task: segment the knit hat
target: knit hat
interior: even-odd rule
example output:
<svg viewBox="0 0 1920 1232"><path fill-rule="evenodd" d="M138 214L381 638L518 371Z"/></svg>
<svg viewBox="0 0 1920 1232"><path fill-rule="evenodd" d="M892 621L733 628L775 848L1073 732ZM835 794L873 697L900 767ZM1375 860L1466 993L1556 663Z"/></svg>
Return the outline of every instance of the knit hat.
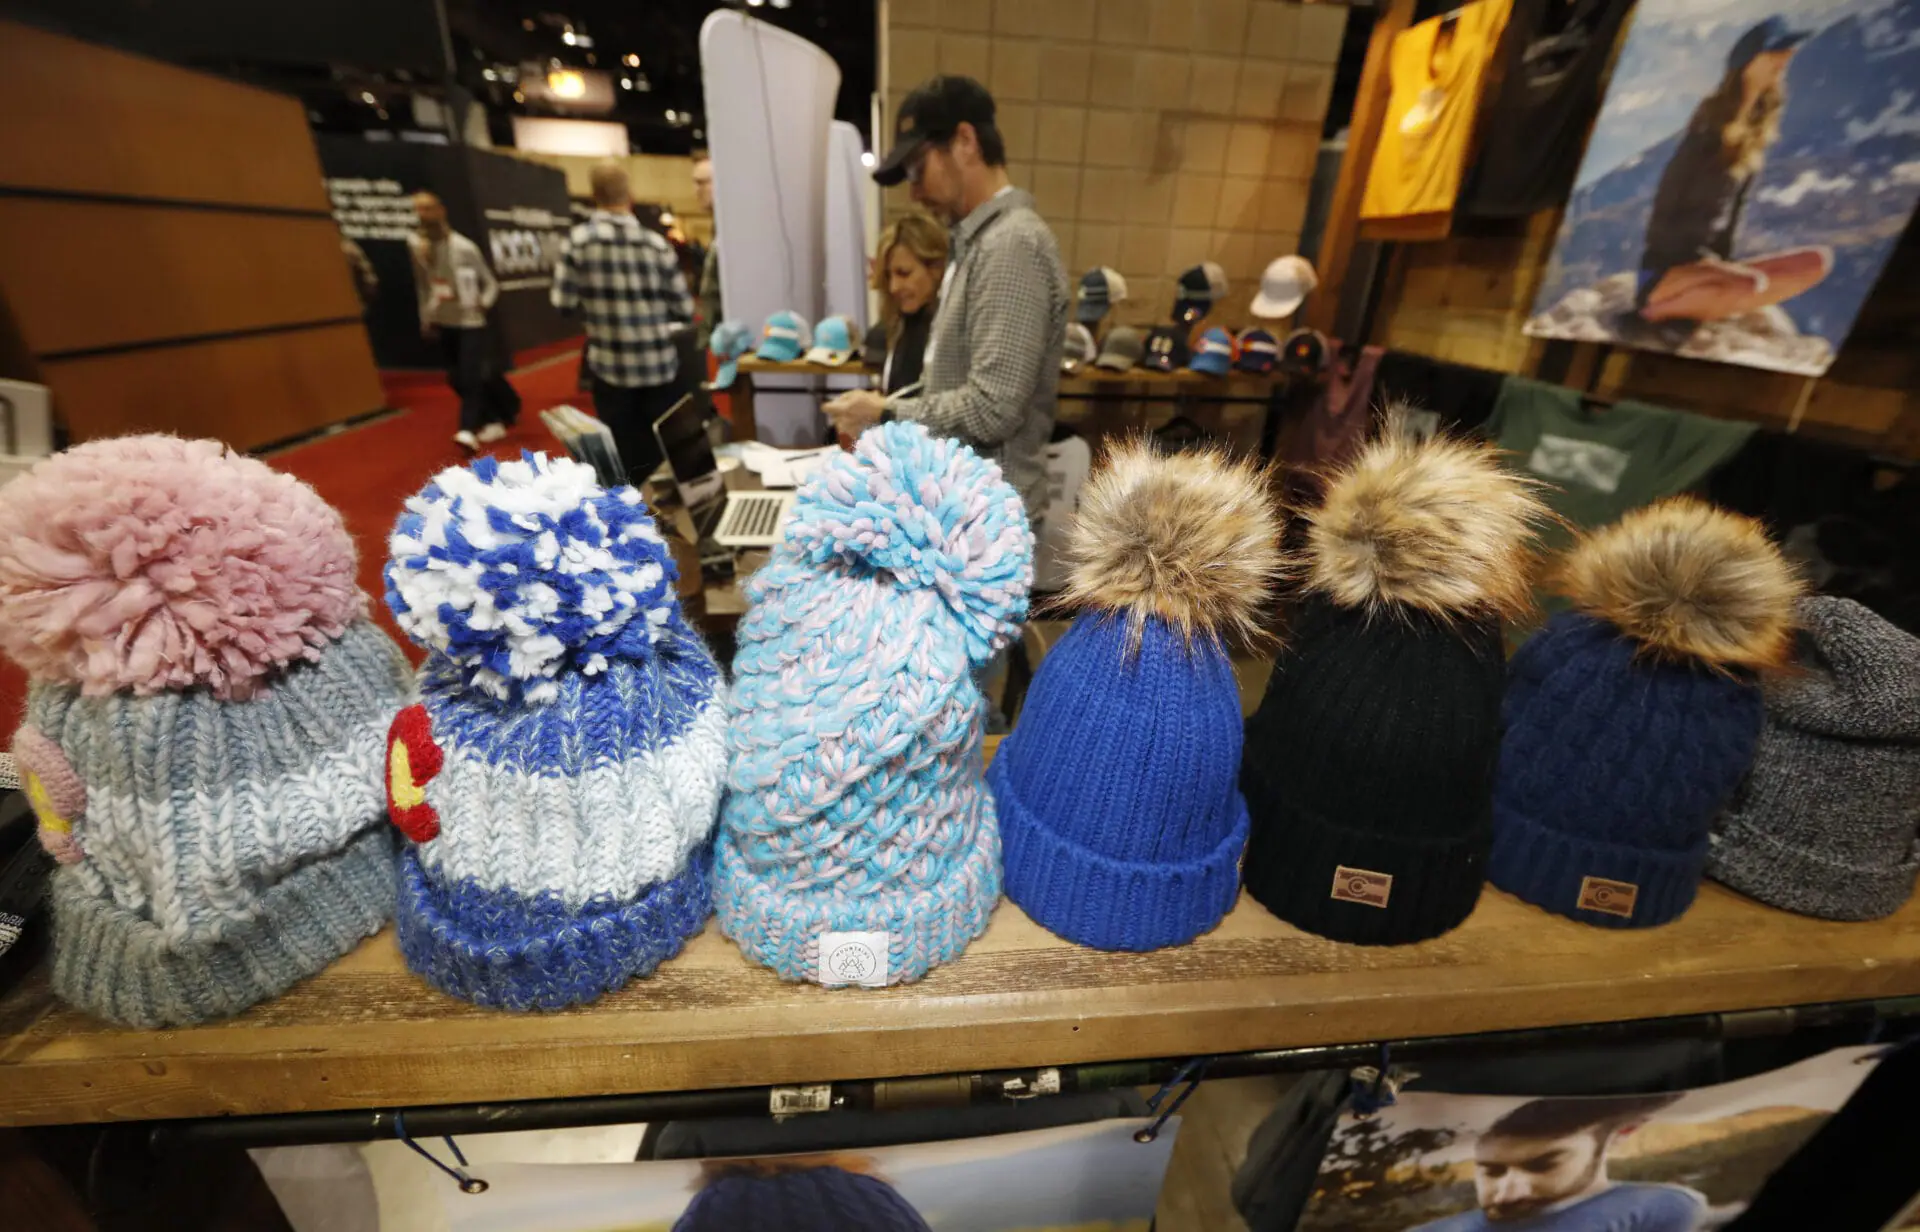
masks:
<svg viewBox="0 0 1920 1232"><path fill-rule="evenodd" d="M1764 682L1767 719L1752 769L1710 837L1706 875L1769 904L1805 914L1840 920L1876 919L1896 912L1911 896L1920 867L1920 641L1853 600L1814 595L1800 600L1796 615L1803 630L1794 670Z"/></svg>
<svg viewBox="0 0 1920 1232"><path fill-rule="evenodd" d="M214 442L150 435L95 441L54 456L0 490L0 648L31 676L26 721L12 741L44 842L56 858L53 987L63 998L97 1015L142 1027L180 1024L227 1016L280 993L375 933L392 913L392 848L381 818L382 733L409 691L407 666L393 642L365 619L366 597L356 588L354 548L339 515L305 484Z"/></svg>
<svg viewBox="0 0 1920 1232"><path fill-rule="evenodd" d="M1062 600L1083 612L1043 661L1027 694L1019 722L988 768L1003 837L1007 895L1036 921L1069 940L1101 949L1143 951L1187 942L1214 927L1238 897L1240 859L1248 834L1246 806L1238 786L1242 714L1226 639L1255 637L1281 564L1278 514L1263 474L1208 450L1164 456L1138 441L1119 446L1085 487L1067 550L1071 572Z"/></svg>
<svg viewBox="0 0 1920 1232"><path fill-rule="evenodd" d="M1026 614L1033 541L1020 499L993 464L911 422L893 422L865 431L852 454L836 454L800 488L783 540L748 583L749 610L740 622L729 740L732 759L716 854L716 903L723 933L784 978L834 984L907 982L959 954L984 928L1001 890L1001 849L994 804L980 777L986 704L973 675L1013 638Z"/></svg>
<svg viewBox="0 0 1920 1232"><path fill-rule="evenodd" d="M1649 927L1676 919L1692 903L1707 855L1709 826L1753 762L1765 712L1756 673L1783 664L1790 651L1799 583L1759 523L1684 496L1638 509L1579 541L1559 566L1556 588L1574 604L1521 647L1510 664L1495 811L1496 836L1487 876L1497 886L1549 910L1607 928Z"/></svg>
<svg viewBox="0 0 1920 1232"><path fill-rule="evenodd" d="M403 631L431 652L421 674L422 702L397 716L389 741L388 786L391 818L411 842L402 853L398 933L408 965L436 987L479 1004L513 1009L554 1008L593 1000L674 955L710 914L707 847L724 775L724 681L706 646L683 619L675 591L678 569L636 489L601 487L585 464L529 454L505 464L486 457L442 472L407 504L391 537L386 599Z"/></svg>
<svg viewBox="0 0 1920 1232"><path fill-rule="evenodd" d="M1457 439L1408 440L1393 423L1330 479L1322 506L1308 517L1305 599L1290 616L1288 635L1260 708L1248 727L1242 778L1253 826L1243 875L1250 893L1281 918L1317 935L1360 944L1404 944L1441 935L1465 920L1478 900L1488 845L1503 669L1502 621L1528 609L1534 532L1548 517L1531 481L1501 467L1491 446Z"/></svg>
<svg viewBox="0 0 1920 1232"><path fill-rule="evenodd" d="M858 1167L862 1161L829 1156L855 1166L817 1163L819 1156L726 1159L703 1161L703 1186L673 1226L673 1232L928 1232L929 1226L912 1205L885 1180Z"/></svg>

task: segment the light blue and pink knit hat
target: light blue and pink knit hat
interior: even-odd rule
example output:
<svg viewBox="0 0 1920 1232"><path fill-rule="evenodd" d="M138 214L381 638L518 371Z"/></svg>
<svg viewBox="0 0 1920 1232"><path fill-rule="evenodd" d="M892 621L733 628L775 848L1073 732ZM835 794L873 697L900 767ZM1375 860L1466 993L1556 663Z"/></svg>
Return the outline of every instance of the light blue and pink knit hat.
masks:
<svg viewBox="0 0 1920 1232"><path fill-rule="evenodd" d="M984 929L1001 890L1001 850L993 803L981 777L985 702L974 675L1014 636L1026 614L1033 542L1020 498L995 466L954 441L934 438L915 423L889 423L865 432L852 454L836 455L801 489L781 544L748 584L749 610L740 623L729 731L729 787L716 846L715 896L722 929L749 956L789 978L832 985L904 983L957 956Z"/></svg>
<svg viewBox="0 0 1920 1232"><path fill-rule="evenodd" d="M702 927L710 911L710 839L724 775L724 681L707 648L681 618L673 559L635 488L602 488L585 464L531 454L506 464L487 457L443 472L409 502L392 535L386 599L404 631L431 651L421 675L422 704L401 711L389 736L387 778L391 820L412 841L402 854L397 932L409 966L442 990L486 1006L551 1009L590 1000L652 970Z"/></svg>

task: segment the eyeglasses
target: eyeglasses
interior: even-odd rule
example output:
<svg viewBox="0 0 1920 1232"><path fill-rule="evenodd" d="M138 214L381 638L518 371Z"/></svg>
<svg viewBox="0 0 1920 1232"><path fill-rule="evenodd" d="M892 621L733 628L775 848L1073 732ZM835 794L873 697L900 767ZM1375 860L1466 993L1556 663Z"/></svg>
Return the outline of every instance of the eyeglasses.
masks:
<svg viewBox="0 0 1920 1232"><path fill-rule="evenodd" d="M908 161L905 168L906 181L911 185L918 186L922 181L927 160L932 149L936 148L935 143L929 143L920 147Z"/></svg>

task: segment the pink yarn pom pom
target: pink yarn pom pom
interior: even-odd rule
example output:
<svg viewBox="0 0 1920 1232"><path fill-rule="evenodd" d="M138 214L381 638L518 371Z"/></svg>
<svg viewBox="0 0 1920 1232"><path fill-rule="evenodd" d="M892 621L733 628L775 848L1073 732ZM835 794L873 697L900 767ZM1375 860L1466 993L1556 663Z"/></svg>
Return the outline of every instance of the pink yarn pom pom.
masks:
<svg viewBox="0 0 1920 1232"><path fill-rule="evenodd" d="M229 701L251 697L267 674L298 659L311 659L366 609L356 584L354 547L338 513L307 485L214 442L145 435L90 442L50 458L0 490L0 649L38 679L77 685L90 696L128 689L139 695L203 685Z"/></svg>

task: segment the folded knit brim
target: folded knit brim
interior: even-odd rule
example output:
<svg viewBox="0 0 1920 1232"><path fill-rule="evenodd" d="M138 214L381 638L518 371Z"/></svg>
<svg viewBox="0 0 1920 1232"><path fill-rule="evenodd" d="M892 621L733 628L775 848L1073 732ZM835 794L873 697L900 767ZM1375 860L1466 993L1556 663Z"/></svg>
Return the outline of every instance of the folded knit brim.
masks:
<svg viewBox="0 0 1920 1232"><path fill-rule="evenodd" d="M819 940L825 932L882 932L888 934L887 985L920 980L932 967L953 960L984 930L1001 891L1001 844L991 804L981 806L974 847L943 882L924 889L894 889L867 895L844 894L830 889L789 891L757 878L741 856L727 828L722 829L716 852L715 905L722 931L747 955L789 980L819 982Z"/></svg>
<svg viewBox="0 0 1920 1232"><path fill-rule="evenodd" d="M139 1027L182 1025L228 1016L280 994L326 966L380 929L392 915L394 898L392 830L383 825L362 833L338 853L304 863L258 894L258 913L245 922L228 925L216 940L187 944L169 943L154 923L86 891L79 878L62 873L54 878L55 937L52 987L63 999L98 1016Z"/></svg>
<svg viewBox="0 0 1920 1232"><path fill-rule="evenodd" d="M1611 928L1655 927L1683 915L1695 899L1708 851L1705 837L1695 846L1678 852L1630 847L1569 836L1495 803L1495 843L1487 867L1487 879L1496 886L1542 908L1588 924Z"/></svg>
<svg viewBox="0 0 1920 1232"><path fill-rule="evenodd" d="M1249 765L1247 793L1258 797L1262 811L1242 870L1248 892L1276 916L1308 932L1337 941L1363 945L1407 945L1436 937L1456 928L1470 916L1479 899L1492 832L1490 823L1418 842L1404 834L1386 835L1342 827L1263 785Z"/></svg>
<svg viewBox="0 0 1920 1232"><path fill-rule="evenodd" d="M556 894L528 895L484 888L468 880L444 885L428 874L411 845L402 852L397 934L408 967L438 989L481 1006L511 1010L554 1009L589 1002L651 972L701 930L711 910L711 846L702 845L679 875L646 887L630 902L597 900L572 909Z"/></svg>
<svg viewBox="0 0 1920 1232"><path fill-rule="evenodd" d="M1240 885L1239 863L1249 834L1246 804L1238 791L1233 792L1234 823L1222 843L1201 859L1180 863L1120 861L1063 838L1025 807L1003 776L997 775L998 761L987 770L1000 820L1006 895L1039 924L1066 940L1101 950L1144 952L1188 942L1214 928L1235 903Z"/></svg>
<svg viewBox="0 0 1920 1232"><path fill-rule="evenodd" d="M1913 894L1920 871L1920 857L1889 865L1857 865L1822 858L1807 848L1783 844L1756 826L1733 821L1711 839L1704 875L1764 903L1803 915L1842 921L1863 921L1883 918L1899 910Z"/></svg>

